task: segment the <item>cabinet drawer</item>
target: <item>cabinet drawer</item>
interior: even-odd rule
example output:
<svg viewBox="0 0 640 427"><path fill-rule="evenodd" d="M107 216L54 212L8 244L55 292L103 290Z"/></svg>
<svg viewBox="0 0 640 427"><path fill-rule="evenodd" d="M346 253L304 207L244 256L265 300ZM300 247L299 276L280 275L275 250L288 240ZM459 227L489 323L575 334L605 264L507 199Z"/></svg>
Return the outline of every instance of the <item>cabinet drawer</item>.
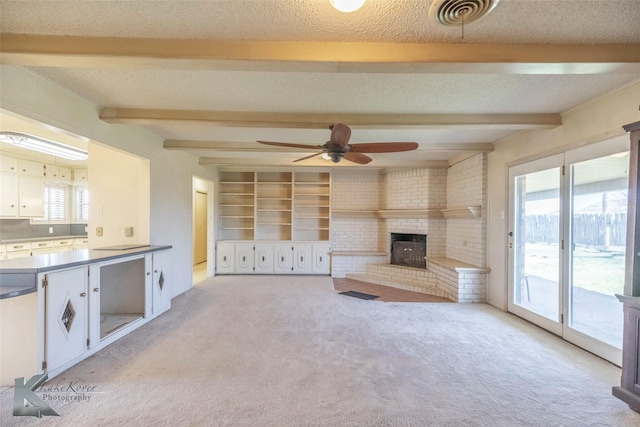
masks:
<svg viewBox="0 0 640 427"><path fill-rule="evenodd" d="M54 247L54 241L34 241L36 242L31 242L31 249L34 250Z"/></svg>
<svg viewBox="0 0 640 427"><path fill-rule="evenodd" d="M29 242L24 242L22 243L11 243L6 245L6 251L9 252L24 251L28 251L32 248Z"/></svg>

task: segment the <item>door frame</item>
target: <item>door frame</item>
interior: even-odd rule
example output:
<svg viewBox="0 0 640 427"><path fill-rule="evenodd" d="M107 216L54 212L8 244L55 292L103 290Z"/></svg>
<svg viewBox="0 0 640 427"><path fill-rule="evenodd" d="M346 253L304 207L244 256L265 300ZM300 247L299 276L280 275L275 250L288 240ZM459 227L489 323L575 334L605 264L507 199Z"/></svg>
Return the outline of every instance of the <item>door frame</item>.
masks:
<svg viewBox="0 0 640 427"><path fill-rule="evenodd" d="M625 135L585 146L517 165L508 168L508 198L507 245L514 244L513 238L509 236L509 231L514 230L515 212L515 198L514 177L558 166L565 168L560 178L560 213L559 234L565 249L571 243L571 174L570 165L580 162L595 159L620 152L629 150L629 142ZM508 249L507 264L507 311L535 324L592 353L620 366L622 359L622 350L585 334L570 327L568 319L571 287L570 282L571 253L561 247L560 257L559 286L560 321L556 322L519 306L514 303L514 253L513 249Z"/></svg>
<svg viewBox="0 0 640 427"><path fill-rule="evenodd" d="M216 261L215 244L211 243L215 241L214 235L215 229L215 212L214 208L215 200L215 189L214 182L210 179L199 177L193 174L192 179L192 190L191 192L192 202L191 225L192 223L191 260L192 268L193 268L195 245L195 192L199 191L207 194L207 261L206 274L207 278L215 275L215 267Z"/></svg>
<svg viewBox="0 0 640 427"><path fill-rule="evenodd" d="M507 283L507 311L538 325L547 330L557 335L562 335L562 325L559 319L556 321L526 309L514 303L515 293L514 285L515 261L513 246L517 243L513 240L513 236L509 236L509 232L515 230L515 177L527 174L554 168L562 168L564 164L564 153L554 155L515 166L509 168L508 173L509 184L508 185L508 210L509 214L507 223L508 249L507 264L508 268ZM560 316L562 315L563 305L562 281L564 264L562 261L564 257L562 248L561 247L559 258L559 274L558 278L559 286L559 293L558 297L559 301L558 311ZM560 211L559 213L561 219L563 215L563 187L561 182L559 182ZM559 228L559 238L561 241L563 234L563 221L560 219ZM562 182L562 172L560 176Z"/></svg>

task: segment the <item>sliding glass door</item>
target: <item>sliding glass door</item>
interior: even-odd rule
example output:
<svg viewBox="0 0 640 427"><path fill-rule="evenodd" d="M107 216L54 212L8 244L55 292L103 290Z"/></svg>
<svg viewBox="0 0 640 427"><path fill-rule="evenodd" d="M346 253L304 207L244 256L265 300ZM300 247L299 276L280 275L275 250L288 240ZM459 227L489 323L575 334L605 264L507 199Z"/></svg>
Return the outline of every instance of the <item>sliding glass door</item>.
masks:
<svg viewBox="0 0 640 427"><path fill-rule="evenodd" d="M621 364L622 328L622 307L614 295L623 292L624 284L628 174L629 159L627 142L621 139L595 145L510 168L509 275L509 311L535 323L576 344L617 364Z"/></svg>
<svg viewBox="0 0 640 427"><path fill-rule="evenodd" d="M595 149L568 152L565 158L569 169L568 184L570 190L568 222L570 226L567 238L569 244L566 256L567 272L567 321L564 326L563 335L569 340L591 351L617 363L622 343L623 307L614 294L622 294L624 289L628 190L628 176L629 154L626 148L611 150L595 147Z"/></svg>
<svg viewBox="0 0 640 427"><path fill-rule="evenodd" d="M533 162L510 169L510 176L512 200L510 238L511 294L509 300L509 310L516 314L540 325L557 334L561 334L561 311L562 295L560 285L561 281L562 255L561 251L562 235L561 216L562 212L561 183L564 157L560 155Z"/></svg>

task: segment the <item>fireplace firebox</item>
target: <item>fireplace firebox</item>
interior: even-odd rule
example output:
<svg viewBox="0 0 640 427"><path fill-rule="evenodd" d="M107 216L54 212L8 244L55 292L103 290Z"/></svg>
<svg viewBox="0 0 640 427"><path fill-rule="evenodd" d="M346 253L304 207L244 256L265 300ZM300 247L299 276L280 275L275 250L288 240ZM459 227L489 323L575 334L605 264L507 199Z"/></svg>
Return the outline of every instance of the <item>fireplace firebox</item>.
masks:
<svg viewBox="0 0 640 427"><path fill-rule="evenodd" d="M391 264L410 267L426 269L426 248L427 236L423 234L391 233Z"/></svg>

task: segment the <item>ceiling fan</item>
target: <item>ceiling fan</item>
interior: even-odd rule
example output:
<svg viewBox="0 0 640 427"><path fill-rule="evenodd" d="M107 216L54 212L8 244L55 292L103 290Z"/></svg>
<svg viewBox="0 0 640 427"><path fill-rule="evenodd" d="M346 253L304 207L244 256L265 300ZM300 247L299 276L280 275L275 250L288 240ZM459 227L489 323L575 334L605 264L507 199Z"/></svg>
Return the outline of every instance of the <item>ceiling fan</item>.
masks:
<svg viewBox="0 0 640 427"><path fill-rule="evenodd" d="M297 162L321 155L326 153L334 163L337 163L343 158L349 161L360 164L367 164L373 160L363 153L384 153L408 151L415 150L419 145L414 142L400 142L368 143L348 144L351 134L351 129L345 124L339 123L330 126L331 133L330 140L322 145L313 145L295 144L280 142L262 141L260 140L256 141L262 144L286 147L312 149L320 149L320 152L295 160Z"/></svg>

